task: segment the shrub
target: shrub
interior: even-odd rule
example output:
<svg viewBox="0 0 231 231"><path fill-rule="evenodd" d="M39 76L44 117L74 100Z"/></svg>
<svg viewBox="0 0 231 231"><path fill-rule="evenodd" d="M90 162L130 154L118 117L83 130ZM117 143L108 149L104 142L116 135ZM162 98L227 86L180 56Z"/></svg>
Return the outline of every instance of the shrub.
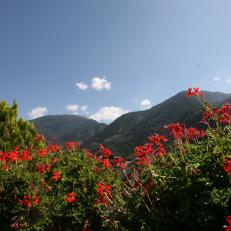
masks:
<svg viewBox="0 0 231 231"><path fill-rule="evenodd" d="M186 92L188 96L198 96L203 103L204 110L202 122L209 127L204 131L193 128L187 128L182 124L177 123L164 126L164 129L170 136L153 133L144 145L135 147L129 167L122 157L114 157L110 149L100 145L98 153L94 154L86 150L80 150L79 143L69 142L63 147L56 144L43 145L43 137L38 135L33 139L34 145L29 147L17 146L9 150L0 152L0 227L4 230L42 230L46 231L61 230L149 230L165 231L170 230L222 230L223 224L227 223L224 230L231 230L231 186L231 106L227 104L222 105L220 109L214 108L203 101L202 95L197 87ZM173 145L169 148L168 139L174 140Z"/></svg>

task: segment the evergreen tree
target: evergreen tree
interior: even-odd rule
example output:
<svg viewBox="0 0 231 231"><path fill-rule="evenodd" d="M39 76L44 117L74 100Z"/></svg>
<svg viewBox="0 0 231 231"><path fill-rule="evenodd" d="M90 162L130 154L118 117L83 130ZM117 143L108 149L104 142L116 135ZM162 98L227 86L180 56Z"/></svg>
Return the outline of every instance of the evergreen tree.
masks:
<svg viewBox="0 0 231 231"><path fill-rule="evenodd" d="M21 146L29 146L33 144L34 142L34 137L37 133L37 132L33 124L29 122L25 121L21 118L17 120L18 112L18 107L15 101L14 101L12 106L11 107L4 101L0 101L0 151L7 151L13 148L18 145Z"/></svg>

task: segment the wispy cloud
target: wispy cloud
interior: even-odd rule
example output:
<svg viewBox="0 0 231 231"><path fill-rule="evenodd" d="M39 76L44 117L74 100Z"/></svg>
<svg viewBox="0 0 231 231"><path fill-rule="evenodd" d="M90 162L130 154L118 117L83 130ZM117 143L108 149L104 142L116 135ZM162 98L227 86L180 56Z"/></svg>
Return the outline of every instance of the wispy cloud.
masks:
<svg viewBox="0 0 231 231"><path fill-rule="evenodd" d="M35 119L36 118L41 117L47 114L48 110L46 107L37 107L33 109L32 110L32 111L27 113L27 114L31 119Z"/></svg>
<svg viewBox="0 0 231 231"><path fill-rule="evenodd" d="M111 89L111 85L113 85L108 81L107 81L105 77L102 78L98 77L94 77L93 79L92 77L91 83L91 87L96 90L102 90L104 89L109 90Z"/></svg>
<svg viewBox="0 0 231 231"><path fill-rule="evenodd" d="M78 82L74 84L76 85L74 86L76 86L81 90L86 90L88 87L88 85L82 82Z"/></svg>
<svg viewBox="0 0 231 231"><path fill-rule="evenodd" d="M213 81L217 82L221 82L219 83L223 84L221 83L226 84L231 84L231 78L227 78L215 76L213 79Z"/></svg>
<svg viewBox="0 0 231 231"><path fill-rule="evenodd" d="M145 100L141 100L140 105L142 108L147 109L151 108L152 104L150 100L148 99L143 99Z"/></svg>
<svg viewBox="0 0 231 231"><path fill-rule="evenodd" d="M87 112L88 106L89 105L84 105L80 107L80 110L84 112L89 113Z"/></svg>
<svg viewBox="0 0 231 231"><path fill-rule="evenodd" d="M124 114L128 112L129 111L125 110L121 107L110 106L106 106L101 108L100 109L100 110L94 114L90 116L90 118L95 120L99 122L103 121L106 122L112 121Z"/></svg>
<svg viewBox="0 0 231 231"><path fill-rule="evenodd" d="M212 79L215 81L220 81L220 78L216 76Z"/></svg>
<svg viewBox="0 0 231 231"><path fill-rule="evenodd" d="M69 111L74 113L75 112L79 109L79 106L76 104L70 104L66 106L66 109Z"/></svg>
<svg viewBox="0 0 231 231"><path fill-rule="evenodd" d="M86 113L88 113L87 108L88 110L88 105L78 106L80 105L74 104L70 104L66 106L66 110L71 113L75 115L79 114L79 111Z"/></svg>

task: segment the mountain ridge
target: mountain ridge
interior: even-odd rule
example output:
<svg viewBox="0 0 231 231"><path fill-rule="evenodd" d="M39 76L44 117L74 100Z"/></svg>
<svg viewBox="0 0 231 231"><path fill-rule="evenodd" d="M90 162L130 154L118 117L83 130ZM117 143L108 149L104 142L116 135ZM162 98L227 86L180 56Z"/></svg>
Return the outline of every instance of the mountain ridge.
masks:
<svg viewBox="0 0 231 231"><path fill-rule="evenodd" d="M124 114L108 125L100 123L82 116L76 115L49 115L32 120L40 133L45 133L45 137L56 136L57 143L62 143L69 140L82 142L83 147L93 150L97 149L100 143L102 143L113 150L116 155L127 155L132 152L135 146L143 144L146 140L148 136L155 132L162 134L164 125L176 122L184 123L187 126L199 127L202 125L198 123L201 117L200 109L202 104L198 97L186 97L186 91L182 91L147 110L131 112ZM202 91L206 100L213 105L220 105L226 101L231 103L231 94L219 92Z"/></svg>

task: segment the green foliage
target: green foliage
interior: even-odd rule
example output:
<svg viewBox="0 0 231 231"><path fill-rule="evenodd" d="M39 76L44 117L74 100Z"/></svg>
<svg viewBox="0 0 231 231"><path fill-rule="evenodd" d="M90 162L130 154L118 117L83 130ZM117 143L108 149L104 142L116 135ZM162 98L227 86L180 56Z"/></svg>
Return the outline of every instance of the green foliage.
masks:
<svg viewBox="0 0 231 231"><path fill-rule="evenodd" d="M113 197L119 196L121 191L121 181L115 172L102 166L93 156L86 151L81 151L60 149L56 152L51 152L48 147L37 150L30 150L31 160L22 160L18 159L15 163L11 161L7 162L7 170L1 170L0 175L0 215L0 227L4 230L10 230L13 224L22 224L22 230L82 230L85 226L92 227L96 230L103 230L106 223L104 217L108 216L108 208L102 205L96 205L96 200L98 196L96 189L96 185L99 181L113 186L112 191ZM30 198L39 197L39 204L32 203L28 208L25 204L19 204L27 194ZM77 201L69 202L64 200L69 192L74 192ZM60 179L54 180L52 177L55 171L60 173ZM36 166L50 166L44 171ZM38 155L39 150L45 153L43 157ZM19 157L22 151L17 151Z"/></svg>
<svg viewBox="0 0 231 231"><path fill-rule="evenodd" d="M172 124L164 127L171 133L172 147L166 147L167 137L156 134L149 137L146 145L135 147L132 163L124 170L124 159L112 157L110 150L100 146L102 157L98 157L87 150L80 150L78 144L69 141L64 148L54 144L43 146L39 145L42 137L38 135L32 148L14 149L10 151L0 152L0 227L4 230L16 229L29 231L40 230L46 231L61 230L73 231L78 230L88 231L93 230L117 230L128 231L132 230L163 231L171 230L173 231L222 230L226 216L231 214L231 105L222 105L221 109L215 109L205 103L203 116L208 126L207 130L203 131L192 128L188 129L179 124Z"/></svg>
<svg viewBox="0 0 231 231"><path fill-rule="evenodd" d="M1 101L0 104L0 150L5 151L9 150L13 148L17 145L24 146L28 146L33 144L34 142L34 137L36 133L36 130L33 125L29 122L27 122L22 119L17 119L18 112L18 108L16 102L14 101L12 106L10 107L5 101Z"/></svg>
<svg viewBox="0 0 231 231"><path fill-rule="evenodd" d="M170 152L163 156L158 156L153 159L153 163L149 166L141 169L141 173L136 175L141 182L140 187L130 189L130 195L125 198L128 219L121 219L121 225L127 230L144 230L155 230L159 231L176 230L221 230L225 220L225 216L229 215L231 211L231 174L224 171L224 158L231 158L231 127L228 125L220 127L211 128L206 131L207 137L199 141L188 143L182 143L174 152Z"/></svg>

